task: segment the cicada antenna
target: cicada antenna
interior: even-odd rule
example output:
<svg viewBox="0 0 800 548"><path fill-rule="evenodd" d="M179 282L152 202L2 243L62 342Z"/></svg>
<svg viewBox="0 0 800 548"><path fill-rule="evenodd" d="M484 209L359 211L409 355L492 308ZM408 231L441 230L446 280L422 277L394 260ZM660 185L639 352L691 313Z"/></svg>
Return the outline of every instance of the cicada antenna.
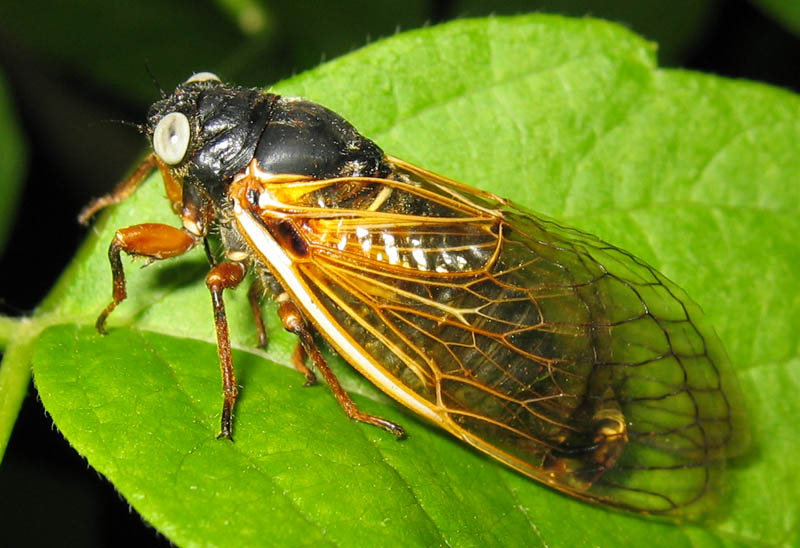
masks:
<svg viewBox="0 0 800 548"><path fill-rule="evenodd" d="M167 94L158 81L149 63L149 60L145 59L145 67L146 71L155 87L159 92L162 99L166 97Z"/></svg>
<svg viewBox="0 0 800 548"><path fill-rule="evenodd" d="M138 133L143 134L147 134L146 128L146 124L133 122L127 120L117 119L104 119L99 121L101 123L107 123L118 124L136 129Z"/></svg>

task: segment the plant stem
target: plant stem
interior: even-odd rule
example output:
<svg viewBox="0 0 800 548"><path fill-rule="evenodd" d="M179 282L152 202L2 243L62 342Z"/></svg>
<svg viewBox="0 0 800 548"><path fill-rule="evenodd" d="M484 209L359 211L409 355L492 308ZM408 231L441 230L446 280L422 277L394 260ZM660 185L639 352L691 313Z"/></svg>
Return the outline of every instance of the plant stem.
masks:
<svg viewBox="0 0 800 548"><path fill-rule="evenodd" d="M21 321L21 319L4 316L0 316L0 349L7 347L12 338L19 328Z"/></svg>
<svg viewBox="0 0 800 548"><path fill-rule="evenodd" d="M28 388L31 376L32 343L37 332L30 320L16 320L8 318L0 318L0 342L5 348L3 358L0 364L0 461L6 448L17 417Z"/></svg>

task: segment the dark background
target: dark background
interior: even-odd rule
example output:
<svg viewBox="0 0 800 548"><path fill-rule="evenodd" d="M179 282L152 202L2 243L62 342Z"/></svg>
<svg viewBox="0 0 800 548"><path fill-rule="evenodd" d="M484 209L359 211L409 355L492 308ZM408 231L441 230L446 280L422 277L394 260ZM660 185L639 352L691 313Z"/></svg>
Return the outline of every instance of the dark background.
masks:
<svg viewBox="0 0 800 548"><path fill-rule="evenodd" d="M14 214L0 219L0 230L11 227L0 260L0 313L15 316L30 314L52 286L86 233L75 221L78 210L93 197L109 191L144 150L145 142L134 130L110 120L140 121L158 93L144 65L148 65L161 86L168 91L194 71L212 70L236 84L264 86L393 33L460 17L540 11L603 17L620 22L659 44L660 65L694 69L731 77L757 80L800 91L800 23L760 10L756 1L734 0L610 0L494 1L409 1L403 6L391 1L341 0L328 11L312 0L277 1L251 0L249 5L259 17L245 17L250 26L237 24L241 15L225 10L220 3L143 0L136 2L63 2L47 1L0 6L0 74L6 81L27 146L26 170ZM135 514L109 483L92 470L55 430L31 387L0 469L0 544L7 546L69 546L170 545Z"/></svg>

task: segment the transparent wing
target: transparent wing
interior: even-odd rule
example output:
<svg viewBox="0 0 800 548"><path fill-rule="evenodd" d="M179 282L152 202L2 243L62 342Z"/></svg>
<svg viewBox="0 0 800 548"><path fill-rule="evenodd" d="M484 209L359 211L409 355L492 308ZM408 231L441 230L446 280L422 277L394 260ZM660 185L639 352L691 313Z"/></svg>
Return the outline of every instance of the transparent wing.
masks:
<svg viewBox="0 0 800 548"><path fill-rule="evenodd" d="M392 158L394 179L348 179L297 183L272 192L285 206L258 210L266 228L278 213L304 240L308 255L294 266L323 312L393 381L411 389L438 414L447 430L523 473L572 495L638 511L671 514L701 513L713 502L725 459L745 444L738 390L719 342L698 308L678 287L635 257L592 236L525 212L490 194L466 187Z"/></svg>

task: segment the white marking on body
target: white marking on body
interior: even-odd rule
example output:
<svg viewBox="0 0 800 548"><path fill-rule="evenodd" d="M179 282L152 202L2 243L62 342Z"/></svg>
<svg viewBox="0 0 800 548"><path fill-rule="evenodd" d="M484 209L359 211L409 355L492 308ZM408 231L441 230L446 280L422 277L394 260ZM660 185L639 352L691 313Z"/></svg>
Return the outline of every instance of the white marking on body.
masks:
<svg viewBox="0 0 800 548"><path fill-rule="evenodd" d="M427 257L424 251L420 248L416 248L412 250L412 256L417 263L417 268L422 271L428 271L428 264Z"/></svg>
<svg viewBox="0 0 800 548"><path fill-rule="evenodd" d="M389 264L394 265L398 264L400 262L400 258L398 250L396 245L394 236L387 233L383 233L382 236L384 243L385 250L388 258Z"/></svg>
<svg viewBox="0 0 800 548"><path fill-rule="evenodd" d="M371 238L369 238L369 230L364 227L360 226L356 228L356 234L361 244L362 249L364 253L368 253L371 248Z"/></svg>

